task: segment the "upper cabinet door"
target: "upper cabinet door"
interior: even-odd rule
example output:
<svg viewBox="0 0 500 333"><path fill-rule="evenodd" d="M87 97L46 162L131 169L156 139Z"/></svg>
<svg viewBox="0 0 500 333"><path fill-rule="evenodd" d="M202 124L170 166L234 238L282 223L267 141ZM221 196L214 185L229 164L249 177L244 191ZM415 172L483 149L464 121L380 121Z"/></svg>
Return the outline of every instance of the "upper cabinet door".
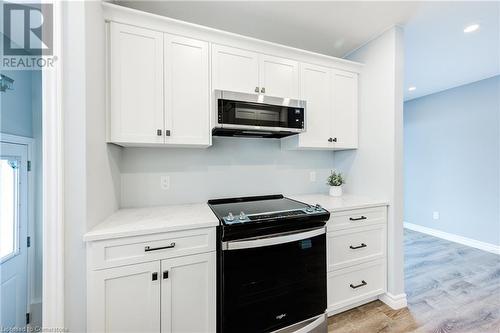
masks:
<svg viewBox="0 0 500 333"><path fill-rule="evenodd" d="M331 136L331 118L331 86L330 82L331 76L331 70L324 67L302 63L301 67L300 84L301 94L300 98L306 101L306 132L299 135L298 148L333 148L329 139Z"/></svg>
<svg viewBox="0 0 500 333"><path fill-rule="evenodd" d="M260 92L267 95L281 97L297 99L299 95L299 79L298 62L292 60L265 55L260 55Z"/></svg>
<svg viewBox="0 0 500 333"><path fill-rule="evenodd" d="M112 142L123 143L164 143L163 131L164 123L163 100L163 33L112 22L110 26L110 123L110 138Z"/></svg>
<svg viewBox="0 0 500 333"><path fill-rule="evenodd" d="M334 144L335 149L352 149L358 147L358 74L350 72L337 70L332 70L332 77L333 115L333 129L332 134L336 141Z"/></svg>
<svg viewBox="0 0 500 333"><path fill-rule="evenodd" d="M256 53L240 49L213 44L212 47L212 61L213 89L226 90L250 93L255 93L258 88L259 62L258 54Z"/></svg>
<svg viewBox="0 0 500 333"><path fill-rule="evenodd" d="M185 145L201 145L208 146L210 142L210 134L209 121L210 117L209 80L209 66L208 43L198 40L165 34L164 44L165 54L165 140L166 144Z"/></svg>
<svg viewBox="0 0 500 333"><path fill-rule="evenodd" d="M194 332L215 333L216 329L216 274L215 270L216 264L216 252L211 252L163 260L161 263L162 272L161 299L161 333Z"/></svg>
<svg viewBox="0 0 500 333"><path fill-rule="evenodd" d="M160 261L150 262L90 272L89 281L89 289L93 292L89 293L88 305L94 315L90 317L87 328L89 332L103 332L108 333L137 332L160 333Z"/></svg>

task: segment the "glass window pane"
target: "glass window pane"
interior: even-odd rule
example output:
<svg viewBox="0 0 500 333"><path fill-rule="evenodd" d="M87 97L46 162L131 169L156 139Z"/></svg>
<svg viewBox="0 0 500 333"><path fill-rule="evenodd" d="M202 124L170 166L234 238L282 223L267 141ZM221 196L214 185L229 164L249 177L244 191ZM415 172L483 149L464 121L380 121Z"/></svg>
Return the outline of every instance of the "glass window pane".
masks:
<svg viewBox="0 0 500 333"><path fill-rule="evenodd" d="M18 174L17 161L4 159L0 159L0 259L3 259L15 253L17 248L18 223L17 219L18 211Z"/></svg>

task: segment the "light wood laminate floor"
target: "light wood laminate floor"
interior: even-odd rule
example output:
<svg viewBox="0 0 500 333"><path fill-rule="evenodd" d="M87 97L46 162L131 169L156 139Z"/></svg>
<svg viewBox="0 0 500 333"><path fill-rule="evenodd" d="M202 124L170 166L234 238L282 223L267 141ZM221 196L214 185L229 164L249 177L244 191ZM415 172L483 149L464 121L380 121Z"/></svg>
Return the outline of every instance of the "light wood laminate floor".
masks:
<svg viewBox="0 0 500 333"><path fill-rule="evenodd" d="M394 311L380 301L376 301L353 309L329 318L329 333L371 333L386 332L399 333L408 332L423 333L427 332L446 333L500 333L500 256L409 230L405 230L405 285L409 308Z"/></svg>

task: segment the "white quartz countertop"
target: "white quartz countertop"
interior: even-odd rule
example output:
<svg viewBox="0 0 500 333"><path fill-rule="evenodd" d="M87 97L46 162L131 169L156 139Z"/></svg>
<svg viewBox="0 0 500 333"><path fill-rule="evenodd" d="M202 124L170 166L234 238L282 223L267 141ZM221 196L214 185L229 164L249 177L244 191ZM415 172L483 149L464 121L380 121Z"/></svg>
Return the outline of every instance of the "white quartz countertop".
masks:
<svg viewBox="0 0 500 333"><path fill-rule="evenodd" d="M318 204L327 210L331 212L342 211L354 209L367 208L388 205L388 202L383 200L378 200L366 197L346 194L340 197L333 197L326 194L307 194L303 195L293 195L287 196L293 199L312 205Z"/></svg>
<svg viewBox="0 0 500 333"><path fill-rule="evenodd" d="M208 227L215 227L219 225L218 219L206 203L201 204L190 204L143 208L121 209L116 212L108 218L84 235L84 241L92 241L123 237L130 236L134 236L157 233Z"/></svg>
<svg viewBox="0 0 500 333"><path fill-rule="evenodd" d="M206 203L201 204L190 204L140 208L120 209L101 223L84 235L84 241L93 241L124 237L151 234L155 233L176 231L208 227L215 227L219 225L218 219ZM376 200L364 197L345 194L341 197L332 197L326 194L307 194L303 195L292 195L286 196L293 199L313 205L320 204L322 207L331 212L388 205L385 200Z"/></svg>

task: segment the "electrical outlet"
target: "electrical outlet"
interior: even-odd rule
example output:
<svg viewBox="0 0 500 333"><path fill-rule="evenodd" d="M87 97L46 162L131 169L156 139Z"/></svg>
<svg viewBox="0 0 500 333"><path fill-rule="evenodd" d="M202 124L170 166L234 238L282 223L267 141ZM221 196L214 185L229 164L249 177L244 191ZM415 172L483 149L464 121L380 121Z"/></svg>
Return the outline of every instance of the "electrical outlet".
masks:
<svg viewBox="0 0 500 333"><path fill-rule="evenodd" d="M160 177L160 187L164 190L168 190L170 186L170 177L167 175L165 175Z"/></svg>
<svg viewBox="0 0 500 333"><path fill-rule="evenodd" d="M310 182L316 182L316 173L315 171L311 171L309 177L310 175Z"/></svg>
<svg viewBox="0 0 500 333"><path fill-rule="evenodd" d="M434 211L433 214L433 219L435 220L439 220L440 216L440 213L438 211Z"/></svg>

